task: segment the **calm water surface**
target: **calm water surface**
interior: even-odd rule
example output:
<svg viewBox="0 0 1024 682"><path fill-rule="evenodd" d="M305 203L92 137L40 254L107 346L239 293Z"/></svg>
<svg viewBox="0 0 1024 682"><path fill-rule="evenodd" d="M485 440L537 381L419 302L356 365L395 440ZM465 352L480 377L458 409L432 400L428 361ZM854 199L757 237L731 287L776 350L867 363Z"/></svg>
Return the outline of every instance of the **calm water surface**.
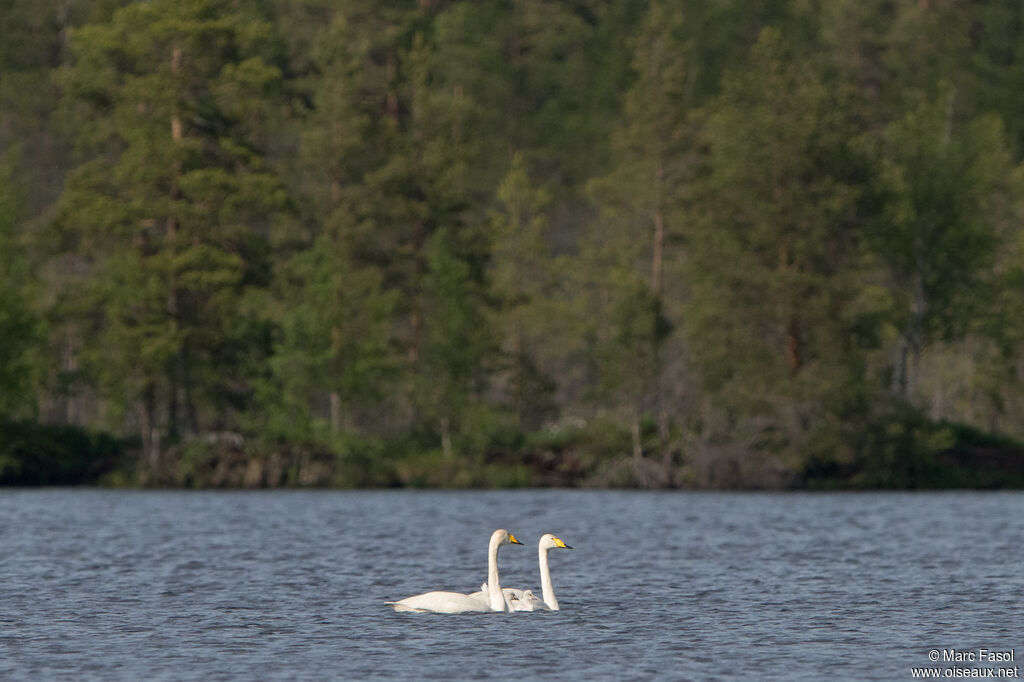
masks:
<svg viewBox="0 0 1024 682"><path fill-rule="evenodd" d="M131 492L84 490L0 491L0 679L202 679L734 679L911 679L911 666L927 666L930 649L1014 651L1015 659L1024 659L1024 493L860 494L716 494L553 491L461 492ZM486 547L491 531L507 527L527 544L502 548L499 563L503 585L540 590L535 543L543 532L554 532L576 548L550 554L560 613L429 615L395 613L382 602L434 589L473 591L486 579Z"/></svg>

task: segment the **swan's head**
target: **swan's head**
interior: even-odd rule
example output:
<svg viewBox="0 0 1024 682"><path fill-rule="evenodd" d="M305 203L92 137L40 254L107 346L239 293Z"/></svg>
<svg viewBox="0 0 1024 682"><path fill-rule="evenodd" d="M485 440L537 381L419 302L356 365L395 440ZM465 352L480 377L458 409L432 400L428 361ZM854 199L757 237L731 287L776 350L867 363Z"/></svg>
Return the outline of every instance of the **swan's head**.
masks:
<svg viewBox="0 0 1024 682"><path fill-rule="evenodd" d="M504 529L497 529L492 535L491 542L496 542L500 545L513 544L523 545L515 536Z"/></svg>
<svg viewBox="0 0 1024 682"><path fill-rule="evenodd" d="M567 545L564 541L552 534L549 533L542 536L540 540L540 547L543 549L559 548L568 549L573 549L571 546Z"/></svg>

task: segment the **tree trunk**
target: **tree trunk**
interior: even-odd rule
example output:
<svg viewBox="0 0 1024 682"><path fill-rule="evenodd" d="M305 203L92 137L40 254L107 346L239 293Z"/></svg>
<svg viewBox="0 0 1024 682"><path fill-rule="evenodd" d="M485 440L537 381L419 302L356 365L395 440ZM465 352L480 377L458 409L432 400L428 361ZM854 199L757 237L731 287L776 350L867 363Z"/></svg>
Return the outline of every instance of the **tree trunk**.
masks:
<svg viewBox="0 0 1024 682"><path fill-rule="evenodd" d="M923 257L919 251L916 258L916 264L912 281L913 297L911 303L910 314L902 334L894 364L893 374L890 389L893 394L900 397L912 395L915 388L917 367L924 343L924 324L928 307L923 275L924 263Z"/></svg>
<svg viewBox="0 0 1024 682"><path fill-rule="evenodd" d="M661 298L663 287L663 269L665 234L664 212L662 202L664 182L664 164L660 159L656 162L655 179L656 183L655 196L655 209L653 215L654 232L653 236L651 274L651 290L656 300ZM670 464L671 456L668 446L668 438L669 426L668 413L664 406L663 383L661 379L662 366L660 348L660 339L656 337L652 339L652 353L653 363L651 380L654 388L654 396L659 439L659 448L667 469Z"/></svg>
<svg viewBox="0 0 1024 682"><path fill-rule="evenodd" d="M799 322L795 314L791 314L787 324L787 329L786 333L787 341L787 361L791 374L795 376L800 370L802 365Z"/></svg>
<svg viewBox="0 0 1024 682"><path fill-rule="evenodd" d="M336 324L331 326L331 343L332 375L330 379L332 386L329 397L330 407L330 428L332 435L337 435L341 429L341 398L336 386L341 370L339 356L341 345L341 330ZM342 186L340 179L332 174L330 185L330 196L332 212L338 209L341 200ZM341 287L337 282L334 287Z"/></svg>
<svg viewBox="0 0 1024 682"><path fill-rule="evenodd" d="M397 59L394 53L389 53L387 60L387 70L389 81L389 87L386 93L385 109L388 116L397 127L399 120L399 105L397 93L395 89L398 72Z"/></svg>
<svg viewBox="0 0 1024 682"><path fill-rule="evenodd" d="M659 161L656 166L655 177L656 186L655 191L655 205L653 215L654 232L652 250L651 281L651 292L658 298L662 293L663 271L663 258L665 235L664 214L661 199L664 176L664 165Z"/></svg>
<svg viewBox="0 0 1024 682"><path fill-rule="evenodd" d="M176 373L176 382L180 389L181 395L181 403L184 407L183 424L179 424L186 433L196 433L198 429L198 419L194 403L189 368L188 355L184 347L179 353L175 363Z"/></svg>
<svg viewBox="0 0 1024 682"><path fill-rule="evenodd" d="M160 454L160 430L157 424L155 389L152 383L148 383L144 389L142 397L141 432L144 457L152 469L157 464Z"/></svg>
<svg viewBox="0 0 1024 682"><path fill-rule="evenodd" d="M453 452L451 440L451 425L449 417L447 415L441 418L440 423L442 450L445 460L451 460L453 457Z"/></svg>
<svg viewBox="0 0 1024 682"><path fill-rule="evenodd" d="M77 336L73 336L69 328L65 335L62 347L61 369L69 376L75 376L79 368L76 350L77 344ZM64 424L79 424L78 398L71 394L62 393L60 398L61 410Z"/></svg>
<svg viewBox="0 0 1024 682"><path fill-rule="evenodd" d="M669 415L663 404L660 404L657 415L659 442L659 446L662 456L662 461L667 475L670 475L672 464L672 453L670 445L670 428Z"/></svg>
<svg viewBox="0 0 1024 682"><path fill-rule="evenodd" d="M779 246L779 264L778 269L783 281L783 292L785 308L788 312L785 328L785 335L786 347L785 352L787 365L792 376L798 374L802 366L801 337L799 319L795 312L797 304L797 295L788 281L789 275L796 270L796 264L791 261L787 245L782 242Z"/></svg>
<svg viewBox="0 0 1024 682"><path fill-rule="evenodd" d="M410 336L408 358L414 370L418 367L422 338L423 316L423 304L421 287L426 271L423 252L426 244L426 228L420 220L416 225L414 235L414 273L412 287L412 296L410 318Z"/></svg>
<svg viewBox="0 0 1024 682"><path fill-rule="evenodd" d="M513 320L512 327L511 351L513 367L512 372L514 410L519 428L524 428L526 407L526 375L524 353L524 344L521 317L518 310L512 313Z"/></svg>
<svg viewBox="0 0 1024 682"><path fill-rule="evenodd" d="M635 411L633 417L631 424L632 454L634 459L639 459L643 457L643 452L641 436L641 416L639 411Z"/></svg>
<svg viewBox="0 0 1024 682"><path fill-rule="evenodd" d="M333 325L331 331L331 342L332 372L331 381L335 385L339 378L341 369L339 356L341 347L341 330L337 325ZM336 388L332 388L330 395L330 427L332 435L337 435L341 430L341 401L340 394Z"/></svg>
<svg viewBox="0 0 1024 682"><path fill-rule="evenodd" d="M168 424L171 434L177 433L179 429L179 392L185 384L183 350L179 350L169 369L169 389ZM172 162L170 197L171 208L166 220L166 247L172 254L176 249L176 243L179 227L175 204L180 198L179 180L181 172L180 160L176 159ZM177 332L179 324L179 303L176 274L172 269L168 269L168 274L166 308L172 333ZM183 123L176 104L172 111L170 123L170 132L173 143L178 144L183 138ZM172 50L170 67L172 74L177 74L181 71L182 49L176 46ZM189 395L187 388L184 394Z"/></svg>

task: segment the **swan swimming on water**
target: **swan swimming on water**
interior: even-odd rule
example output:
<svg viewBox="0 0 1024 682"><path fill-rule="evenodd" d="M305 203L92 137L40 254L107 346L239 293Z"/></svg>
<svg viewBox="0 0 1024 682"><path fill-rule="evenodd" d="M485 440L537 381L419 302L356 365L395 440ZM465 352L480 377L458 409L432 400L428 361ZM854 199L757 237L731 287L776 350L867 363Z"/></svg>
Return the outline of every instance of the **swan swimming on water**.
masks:
<svg viewBox="0 0 1024 682"><path fill-rule="evenodd" d="M475 612L504 611L510 609L500 587L497 560L498 549L505 544L522 544L514 535L503 529L498 529L492 534L488 549L488 585L493 586L488 589L486 598L476 598L470 595L455 592L435 591L417 595L393 602L386 602L397 611L414 612L452 613Z"/></svg>
<svg viewBox="0 0 1024 682"><path fill-rule="evenodd" d="M538 544L538 556L541 578L543 601L537 598L531 590L523 590L512 588L503 588L502 593L508 611L556 610L560 608L553 589L548 561L548 550L557 548L568 549L573 549L559 538L549 533L541 537ZM481 587L481 591L469 595L482 603L490 599L489 583L484 583Z"/></svg>

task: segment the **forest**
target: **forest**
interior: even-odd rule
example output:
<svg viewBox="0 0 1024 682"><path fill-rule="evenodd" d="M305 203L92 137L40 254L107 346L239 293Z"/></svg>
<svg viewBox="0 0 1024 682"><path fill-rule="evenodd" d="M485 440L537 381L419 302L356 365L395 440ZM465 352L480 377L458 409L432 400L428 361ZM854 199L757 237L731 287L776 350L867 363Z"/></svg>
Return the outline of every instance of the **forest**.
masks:
<svg viewBox="0 0 1024 682"><path fill-rule="evenodd" d="M0 22L0 483L186 487L575 486L777 489L1024 487L1024 5L1008 0L1 0Z"/></svg>

